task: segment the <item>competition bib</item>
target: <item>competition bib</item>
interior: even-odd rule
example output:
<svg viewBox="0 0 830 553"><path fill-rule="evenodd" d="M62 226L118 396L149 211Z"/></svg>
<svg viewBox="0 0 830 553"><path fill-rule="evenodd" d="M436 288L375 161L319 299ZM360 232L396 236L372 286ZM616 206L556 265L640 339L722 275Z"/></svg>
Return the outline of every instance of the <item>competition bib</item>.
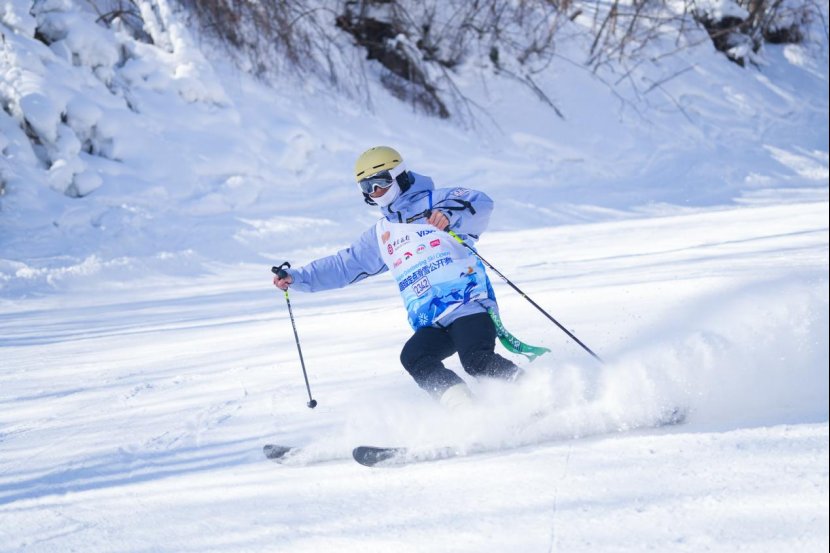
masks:
<svg viewBox="0 0 830 553"><path fill-rule="evenodd" d="M434 324L463 304L494 296L481 261L466 248L447 234L428 224L401 224L382 219L377 224L377 238L382 258L395 279L407 311L410 325L414 330Z"/></svg>

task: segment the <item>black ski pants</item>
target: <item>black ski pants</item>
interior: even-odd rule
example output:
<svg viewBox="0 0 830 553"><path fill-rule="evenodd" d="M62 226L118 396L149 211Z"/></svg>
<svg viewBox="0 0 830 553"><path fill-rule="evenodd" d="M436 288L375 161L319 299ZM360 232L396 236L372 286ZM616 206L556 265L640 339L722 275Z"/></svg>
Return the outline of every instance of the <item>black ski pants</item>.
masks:
<svg viewBox="0 0 830 553"><path fill-rule="evenodd" d="M466 372L476 377L484 376L494 378L513 379L520 369L511 361L495 353L496 328L488 313L478 313L458 318L446 327L426 327L418 329L403 347L400 357L402 364L419 386L438 398L448 387L464 382L459 376L445 367L442 361L457 352L462 365Z"/></svg>

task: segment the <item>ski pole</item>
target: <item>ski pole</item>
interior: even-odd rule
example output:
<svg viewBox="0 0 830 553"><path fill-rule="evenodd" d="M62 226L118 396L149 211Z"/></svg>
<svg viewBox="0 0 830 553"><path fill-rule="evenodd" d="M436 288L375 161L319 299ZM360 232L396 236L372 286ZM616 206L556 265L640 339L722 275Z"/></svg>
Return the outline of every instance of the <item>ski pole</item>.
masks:
<svg viewBox="0 0 830 553"><path fill-rule="evenodd" d="M288 309L290 319L298 351L305 383L307 390L309 399L307 406L312 409L317 406L317 401L312 398L309 382L304 362L295 322L289 298L288 290L286 288L285 293L285 297ZM282 279L288 276L284 268L290 268L290 264L287 262L283 262L279 267L274 266L271 270L276 276Z"/></svg>
<svg viewBox="0 0 830 553"><path fill-rule="evenodd" d="M499 276L511 287L564 332L594 358L601 363L604 363L600 357L542 308L532 299L514 284L503 274L479 254L476 250L466 243L452 230L445 231L457 241L468 249L480 260Z"/></svg>
<svg viewBox="0 0 830 553"><path fill-rule="evenodd" d="M476 250L466 243L453 231L447 229L446 232L461 244L472 252L475 256L500 277L512 288L517 292L565 333L594 358L602 364L604 364L603 360L586 345L548 313L514 284L503 274L479 254ZM410 223L421 218L429 218L432 211L428 209L422 213L406 219L406 223Z"/></svg>

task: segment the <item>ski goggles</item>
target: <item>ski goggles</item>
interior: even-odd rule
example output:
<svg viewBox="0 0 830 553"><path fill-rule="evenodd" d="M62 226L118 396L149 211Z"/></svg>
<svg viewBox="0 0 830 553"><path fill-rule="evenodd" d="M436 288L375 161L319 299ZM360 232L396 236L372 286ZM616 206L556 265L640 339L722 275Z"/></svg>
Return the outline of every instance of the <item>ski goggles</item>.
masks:
<svg viewBox="0 0 830 553"><path fill-rule="evenodd" d="M390 187L396 179L389 170L385 170L358 181L358 185L361 191L366 194L371 194L378 188L386 189Z"/></svg>

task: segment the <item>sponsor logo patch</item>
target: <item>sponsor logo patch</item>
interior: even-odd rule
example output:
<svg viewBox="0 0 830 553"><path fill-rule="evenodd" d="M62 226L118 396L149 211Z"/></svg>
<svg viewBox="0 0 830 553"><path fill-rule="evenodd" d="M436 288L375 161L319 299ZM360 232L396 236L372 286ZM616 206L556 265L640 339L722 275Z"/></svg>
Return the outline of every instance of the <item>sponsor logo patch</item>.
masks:
<svg viewBox="0 0 830 553"><path fill-rule="evenodd" d="M410 237L409 235L405 235L405 236L394 240L391 245L394 246L395 250L396 250L403 245L409 242L410 241Z"/></svg>

